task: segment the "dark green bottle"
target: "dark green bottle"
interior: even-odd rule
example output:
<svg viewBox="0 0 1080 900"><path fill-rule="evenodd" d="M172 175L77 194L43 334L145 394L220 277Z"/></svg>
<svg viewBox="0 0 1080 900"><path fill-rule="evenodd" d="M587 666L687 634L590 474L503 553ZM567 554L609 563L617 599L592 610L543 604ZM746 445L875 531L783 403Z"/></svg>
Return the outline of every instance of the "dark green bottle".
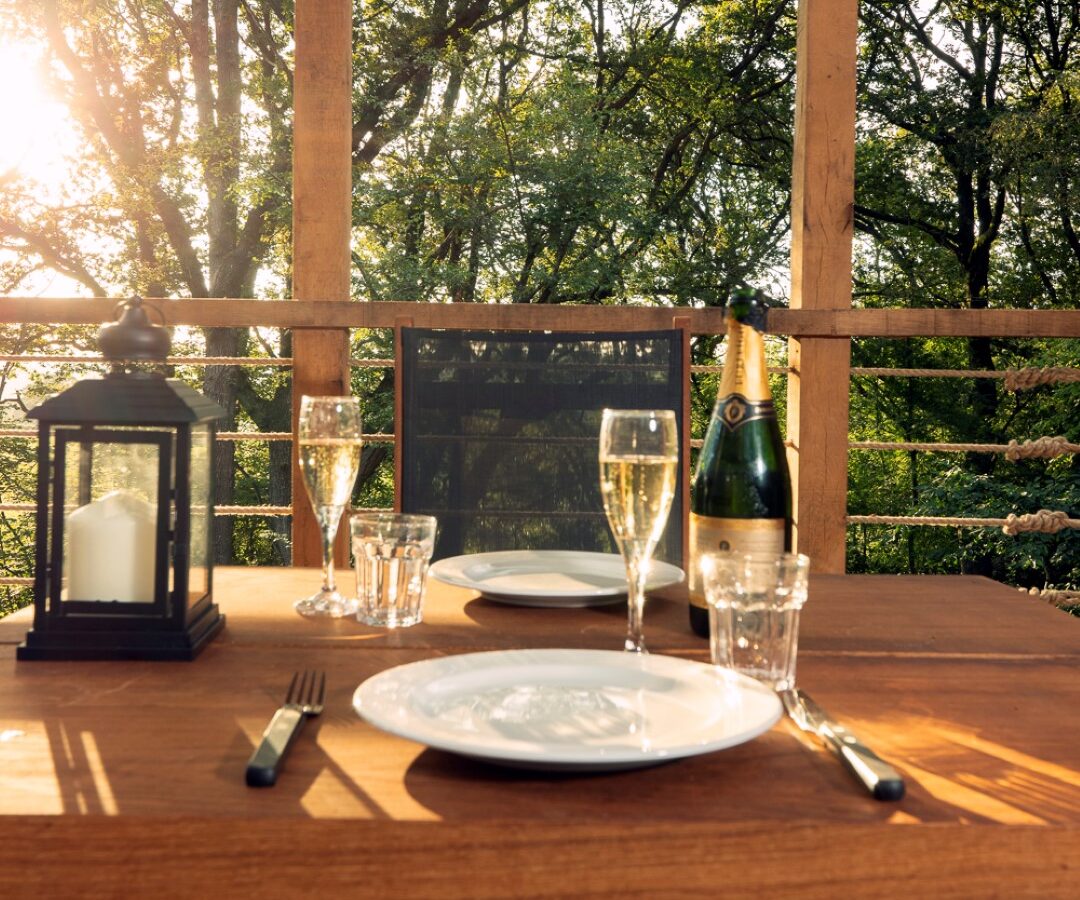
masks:
<svg viewBox="0 0 1080 900"><path fill-rule="evenodd" d="M726 305L727 350L718 393L693 480L689 524L689 558L690 622L694 633L709 637L708 611L698 566L702 554L713 550L778 551L790 550L792 525L790 480L785 450L768 381L763 335L767 306L763 295L758 291L740 290L733 292Z"/></svg>

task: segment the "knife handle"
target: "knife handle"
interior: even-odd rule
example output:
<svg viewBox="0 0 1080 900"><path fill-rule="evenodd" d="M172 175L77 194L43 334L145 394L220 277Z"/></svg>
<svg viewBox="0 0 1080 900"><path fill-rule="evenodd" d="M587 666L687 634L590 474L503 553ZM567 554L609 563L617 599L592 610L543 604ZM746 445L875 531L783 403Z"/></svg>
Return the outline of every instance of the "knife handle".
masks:
<svg viewBox="0 0 1080 900"><path fill-rule="evenodd" d="M298 708L282 707L276 711L264 733L261 741L248 762L245 775L246 785L254 787L267 787L275 784L281 765L299 730L305 716Z"/></svg>
<svg viewBox="0 0 1080 900"><path fill-rule="evenodd" d="M895 769L879 757L871 750L849 734L842 735L833 735L835 749L845 765L866 787L876 800L893 801L901 799L905 792L905 786L901 777Z"/></svg>

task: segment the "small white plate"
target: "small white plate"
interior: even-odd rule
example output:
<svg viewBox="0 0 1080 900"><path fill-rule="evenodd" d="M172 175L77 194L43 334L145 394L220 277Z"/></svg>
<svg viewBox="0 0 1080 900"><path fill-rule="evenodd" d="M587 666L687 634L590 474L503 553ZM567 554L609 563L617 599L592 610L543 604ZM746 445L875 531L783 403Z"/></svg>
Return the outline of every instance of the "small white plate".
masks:
<svg viewBox="0 0 1080 900"><path fill-rule="evenodd" d="M492 599L517 605L540 607L580 607L620 602L627 592L626 567L621 555L591 552L529 550L482 553L447 558L434 562L429 571L430 576L448 584L473 589ZM646 590L653 590L681 582L685 575L679 567L653 560Z"/></svg>
<svg viewBox="0 0 1080 900"><path fill-rule="evenodd" d="M354 692L353 705L360 716L382 730L439 749L512 767L573 771L629 769L724 749L751 740L772 727L782 715L782 705L773 691L749 677L710 665L662 655L639 655L616 651L555 649L495 651L428 659L386 670L364 681Z"/></svg>

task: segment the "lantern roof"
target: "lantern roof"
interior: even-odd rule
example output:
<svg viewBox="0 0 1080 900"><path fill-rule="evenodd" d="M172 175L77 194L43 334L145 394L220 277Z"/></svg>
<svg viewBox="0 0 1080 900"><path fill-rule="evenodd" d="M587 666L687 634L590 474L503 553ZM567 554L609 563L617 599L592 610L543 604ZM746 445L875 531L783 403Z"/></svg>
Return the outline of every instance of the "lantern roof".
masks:
<svg viewBox="0 0 1080 900"><path fill-rule="evenodd" d="M201 423L223 418L225 414L220 406L178 379L149 376L120 375L81 380L62 392L44 401L28 413L26 417L48 423L88 425L155 425L170 426Z"/></svg>

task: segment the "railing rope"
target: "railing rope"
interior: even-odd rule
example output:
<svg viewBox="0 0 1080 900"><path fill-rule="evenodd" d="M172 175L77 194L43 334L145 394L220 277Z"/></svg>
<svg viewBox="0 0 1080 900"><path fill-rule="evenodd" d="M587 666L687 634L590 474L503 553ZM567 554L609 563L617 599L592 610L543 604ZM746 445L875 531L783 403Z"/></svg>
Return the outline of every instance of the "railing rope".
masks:
<svg viewBox="0 0 1080 900"><path fill-rule="evenodd" d="M1044 437L1046 436L1018 444L1014 439L1010 441L1005 452L1006 458L1011 461L1034 458L1052 458L1062 455L1080 452L1080 445L1069 442L1067 438L1063 436Z"/></svg>
<svg viewBox="0 0 1080 900"><path fill-rule="evenodd" d="M878 367L853 367L851 369L851 375L882 377L941 378L979 378L1002 379L1006 378L1007 371L952 369L900 368Z"/></svg>
<svg viewBox="0 0 1080 900"><path fill-rule="evenodd" d="M214 357L192 356L173 356L166 359L166 365L209 366L225 366L230 365L256 367L291 367L294 360L290 357ZM0 354L0 362L107 365L106 361L96 355L16 354ZM392 358L353 358L349 361L351 366L362 368L394 368L395 363Z"/></svg>
<svg viewBox="0 0 1080 900"><path fill-rule="evenodd" d="M293 432L219 432L216 437L220 441L293 441ZM13 438L36 439L38 431L30 429L23 428L21 429L0 429L0 438ZM362 435L362 440L366 443L395 443L395 436L391 433L370 433Z"/></svg>
<svg viewBox="0 0 1080 900"><path fill-rule="evenodd" d="M851 367L851 375L887 377L940 378L980 378L1004 380L1006 389L1013 392L1053 383L1067 383L1080 381L1080 368L1066 367L1051 367L1012 369L1000 371L990 370L903 368L871 367Z"/></svg>
<svg viewBox="0 0 1080 900"><path fill-rule="evenodd" d="M1047 384L1080 382L1080 369L1061 367L1046 367L1042 368L1029 368L1007 371L1005 377L1005 386L1007 390L1015 392L1028 389Z"/></svg>
<svg viewBox="0 0 1080 900"><path fill-rule="evenodd" d="M1004 518L980 518L927 516L850 515L846 517L848 524L938 526L981 527L1000 527L1004 534L1012 536L1026 532L1033 532L1053 534L1064 529L1080 529L1080 519L1070 519L1066 513L1058 511L1040 510L1035 513L1017 515L1013 513Z"/></svg>
<svg viewBox="0 0 1080 900"><path fill-rule="evenodd" d="M879 450L949 452L980 452L1004 454L1009 461L1038 458L1051 458L1062 455L1080 452L1080 445L1071 443L1064 436L1043 437L1021 443L1011 439L1008 444L955 443L933 442L892 442L852 441L849 445L850 449L863 450Z"/></svg>
<svg viewBox="0 0 1080 900"><path fill-rule="evenodd" d="M1017 515L1009 514L1002 529L1003 533L1012 536L1026 532L1033 532L1053 534L1067 528L1080 528L1080 520L1071 520L1064 511L1054 511L1042 509L1034 513Z"/></svg>
<svg viewBox="0 0 1080 900"><path fill-rule="evenodd" d="M1021 592L1029 596L1034 597L1059 608L1080 604L1080 591L1070 590L1063 590L1032 587L1028 589L1018 588Z"/></svg>

